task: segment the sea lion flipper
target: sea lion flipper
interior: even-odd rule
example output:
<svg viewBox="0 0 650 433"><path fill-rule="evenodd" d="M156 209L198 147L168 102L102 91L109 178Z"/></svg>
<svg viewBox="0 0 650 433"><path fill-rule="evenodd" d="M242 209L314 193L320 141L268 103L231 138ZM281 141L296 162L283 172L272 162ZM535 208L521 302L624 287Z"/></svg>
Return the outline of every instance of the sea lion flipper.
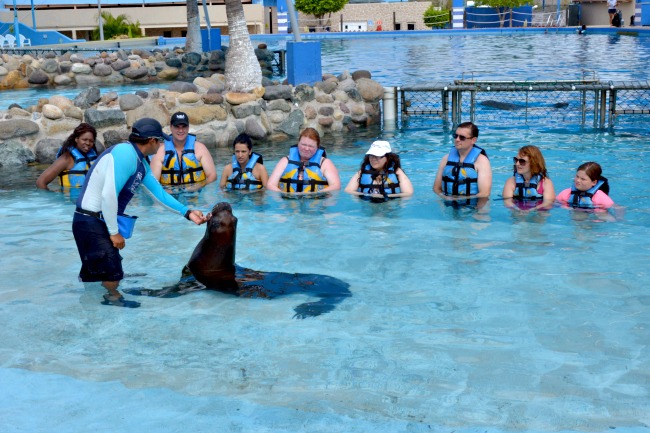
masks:
<svg viewBox="0 0 650 433"><path fill-rule="evenodd" d="M336 307L332 303L326 300L318 300L320 301L304 303L299 305L294 308L295 313L293 317L299 319L304 319L308 317L315 317L327 313L331 312Z"/></svg>

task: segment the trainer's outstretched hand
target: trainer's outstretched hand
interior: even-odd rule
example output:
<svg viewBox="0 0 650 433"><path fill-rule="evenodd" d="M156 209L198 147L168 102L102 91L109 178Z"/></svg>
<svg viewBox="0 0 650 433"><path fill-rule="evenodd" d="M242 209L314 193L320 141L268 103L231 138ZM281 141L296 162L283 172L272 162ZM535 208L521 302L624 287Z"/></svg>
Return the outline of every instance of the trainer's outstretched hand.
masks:
<svg viewBox="0 0 650 433"><path fill-rule="evenodd" d="M188 216L190 220L194 222L195 224L200 225L206 222L209 219L199 210L191 210Z"/></svg>

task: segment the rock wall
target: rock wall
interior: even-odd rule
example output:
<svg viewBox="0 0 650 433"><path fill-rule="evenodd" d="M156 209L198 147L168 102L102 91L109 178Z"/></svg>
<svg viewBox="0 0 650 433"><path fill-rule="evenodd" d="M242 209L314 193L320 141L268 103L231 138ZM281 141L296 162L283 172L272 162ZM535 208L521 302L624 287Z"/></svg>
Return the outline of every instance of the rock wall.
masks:
<svg viewBox="0 0 650 433"><path fill-rule="evenodd" d="M142 49L120 50L111 53L103 52L93 57L84 57L78 53L68 52L60 56L50 51L41 57L35 58L30 55L4 54L0 55L0 90L47 86L51 87L76 85L89 86L111 85L124 83L183 80L191 80L198 76L208 77L215 73L223 73L225 69L225 50L217 50L206 53L186 53L180 48L166 48L150 51ZM266 48L266 44L262 44L255 50L264 77L271 77L273 72L272 67L274 53Z"/></svg>
<svg viewBox="0 0 650 433"><path fill-rule="evenodd" d="M90 87L84 90L73 100L60 96L41 99L35 107L21 107L15 104L0 114L0 165L52 162L63 141L82 120L98 129L98 147L107 147L127 139L132 124L141 117L152 117L167 126L172 113L182 111L188 114L192 133L210 148L229 146L239 133L245 132L256 139L280 139L299 135L300 130L308 126L313 127L322 135L336 131L349 131L380 121L380 100L383 96L383 87L372 79L369 71L357 71L351 74L347 72L337 76L325 74L322 81L312 86L304 84L296 86L272 83L266 79L266 85L250 93L227 92L224 85L225 77L218 73L205 77L196 77L192 82L174 81L167 88L119 96L114 91L102 94L98 87ZM76 71L94 71L98 64L91 65L87 62L74 63ZM132 56L124 62L139 64L144 59Z"/></svg>

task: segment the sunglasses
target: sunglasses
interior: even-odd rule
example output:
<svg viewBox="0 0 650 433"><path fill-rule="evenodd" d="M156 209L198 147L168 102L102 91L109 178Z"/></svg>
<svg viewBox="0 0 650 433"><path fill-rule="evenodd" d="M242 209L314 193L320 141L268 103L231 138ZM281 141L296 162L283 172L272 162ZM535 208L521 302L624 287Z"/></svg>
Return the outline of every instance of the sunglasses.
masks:
<svg viewBox="0 0 650 433"><path fill-rule="evenodd" d="M527 164L529 162L526 160L521 158L513 157L513 161L515 165L516 164L522 165L522 166Z"/></svg>
<svg viewBox="0 0 650 433"><path fill-rule="evenodd" d="M472 139L474 137L468 137L456 133L452 134L452 135L454 139L459 139L460 141L464 141L468 139Z"/></svg>

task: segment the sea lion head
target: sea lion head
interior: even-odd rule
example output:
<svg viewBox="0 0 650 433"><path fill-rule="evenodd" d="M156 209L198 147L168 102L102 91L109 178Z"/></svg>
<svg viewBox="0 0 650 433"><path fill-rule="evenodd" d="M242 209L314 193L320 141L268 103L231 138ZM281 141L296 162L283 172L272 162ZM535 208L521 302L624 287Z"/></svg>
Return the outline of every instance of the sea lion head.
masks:
<svg viewBox="0 0 650 433"><path fill-rule="evenodd" d="M215 205L209 215L206 230L206 236L210 238L213 241L221 240L224 243L230 243L234 244L234 237L236 233L236 229L238 220L233 214L231 205L226 202L220 202Z"/></svg>

